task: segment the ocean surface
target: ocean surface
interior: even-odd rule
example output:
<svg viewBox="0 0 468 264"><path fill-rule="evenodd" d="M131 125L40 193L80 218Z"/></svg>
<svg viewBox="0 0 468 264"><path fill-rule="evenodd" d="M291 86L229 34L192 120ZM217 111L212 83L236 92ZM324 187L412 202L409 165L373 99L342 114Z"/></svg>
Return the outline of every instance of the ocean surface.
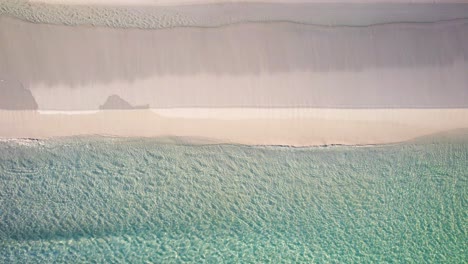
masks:
<svg viewBox="0 0 468 264"><path fill-rule="evenodd" d="M4 140L0 142L0 263L105 263L179 263L183 262L210 263L298 262L309 263L464 263L468 262L468 138L465 133L425 138L405 143L380 146L338 146L299 148L263 146L255 147L235 145L191 145L179 140L123 139L100 137L67 138L48 140Z"/></svg>

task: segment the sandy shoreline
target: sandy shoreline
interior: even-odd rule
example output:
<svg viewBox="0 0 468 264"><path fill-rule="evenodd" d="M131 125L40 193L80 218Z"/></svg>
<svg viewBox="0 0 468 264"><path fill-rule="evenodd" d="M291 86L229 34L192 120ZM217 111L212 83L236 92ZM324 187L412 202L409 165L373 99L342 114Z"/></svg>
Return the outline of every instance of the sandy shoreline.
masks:
<svg viewBox="0 0 468 264"><path fill-rule="evenodd" d="M117 95L132 105L148 105L152 108L229 107L376 108L468 108L468 79L466 74L468 49L468 20L449 23L391 25L368 28L324 28L286 23L242 24L213 29L181 28L166 30L148 30L61 26L29 23L0 16L0 77L30 91L40 110L96 110L112 95Z"/></svg>
<svg viewBox="0 0 468 264"><path fill-rule="evenodd" d="M67 6L65 14L45 6L41 11L20 5L10 7L5 14L0 16L0 110L0 138L43 138L85 135L105 135L123 137L173 137L200 138L219 143L306 146L334 144L359 145L401 142L422 136L460 128L468 128L468 20L465 16L467 5L412 5L410 10L397 5L389 9L384 5L370 5L365 13L360 5L349 5L352 10L339 5L323 5L323 14L312 5L273 5L267 10L261 5L240 5L187 6L169 10L156 8L145 16L137 10L86 9L75 17ZM31 10L41 20L28 19ZM111 17L101 20L109 10Z"/></svg>
<svg viewBox="0 0 468 264"><path fill-rule="evenodd" d="M311 146L337 144L351 145L383 144L400 142L431 134L462 128L468 128L468 109L204 109L183 109L167 110L150 109L146 110L114 110L69 114L57 112L41 113L34 111L0 111L0 138L45 138L71 136L100 135L123 137L179 137L201 139L214 143L231 143L253 145L274 145Z"/></svg>

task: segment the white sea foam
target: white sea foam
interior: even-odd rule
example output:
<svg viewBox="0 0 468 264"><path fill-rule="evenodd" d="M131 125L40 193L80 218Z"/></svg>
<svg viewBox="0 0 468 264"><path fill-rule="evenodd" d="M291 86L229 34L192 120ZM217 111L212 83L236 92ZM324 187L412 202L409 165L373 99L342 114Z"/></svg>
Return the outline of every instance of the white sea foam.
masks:
<svg viewBox="0 0 468 264"><path fill-rule="evenodd" d="M22 146L31 147L40 146L44 145L44 142L42 140L31 138L0 138L0 143L2 142L13 143Z"/></svg>
<svg viewBox="0 0 468 264"><path fill-rule="evenodd" d="M419 5L409 5L415 1L393 1L393 3L386 3L371 1L348 1L320 3L316 1L310 1L303 3L280 1L245 2L209 1L178 1L174 2L164 1L130 1L78 1L39 1L35 2L25 1L6 1L0 5L0 13L32 22L54 24L108 26L122 28L162 28L196 26L201 27L216 27L234 23L255 22L288 21L298 23L322 25L338 25L361 26L376 24L400 22L426 22L455 19L466 18L468 13L468 6L466 1L443 1L435 5L425 1L417 1ZM358 2L362 4L351 4Z"/></svg>
<svg viewBox="0 0 468 264"><path fill-rule="evenodd" d="M464 3L468 1L464 0L326 0L328 1L320 0L233 0L162 0L29 0L29 2L33 2L57 4L78 5L84 4L91 5L153 5L160 6L183 5L210 4L230 3L234 2L251 3L317 3L325 3L323 2L332 3Z"/></svg>

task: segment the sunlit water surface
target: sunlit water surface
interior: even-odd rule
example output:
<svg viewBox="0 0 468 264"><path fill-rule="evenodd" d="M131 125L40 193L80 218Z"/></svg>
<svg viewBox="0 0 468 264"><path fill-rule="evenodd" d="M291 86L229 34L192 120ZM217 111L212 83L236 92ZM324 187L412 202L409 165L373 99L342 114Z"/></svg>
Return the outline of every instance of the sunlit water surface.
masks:
<svg viewBox="0 0 468 264"><path fill-rule="evenodd" d="M74 138L39 141L21 140L0 142L0 263L55 262L73 263L94 262L207 262L212 263L235 262L318 262L365 263L402 262L467 263L468 219L468 139L465 135L433 138L386 146L350 147L339 146L307 148L237 146L233 145L193 145L163 142L151 139Z"/></svg>

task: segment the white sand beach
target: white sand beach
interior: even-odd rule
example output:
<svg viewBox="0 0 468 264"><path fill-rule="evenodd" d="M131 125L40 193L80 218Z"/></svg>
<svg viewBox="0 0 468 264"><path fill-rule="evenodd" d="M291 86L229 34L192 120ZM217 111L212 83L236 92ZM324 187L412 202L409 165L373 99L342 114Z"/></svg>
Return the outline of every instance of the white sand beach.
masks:
<svg viewBox="0 0 468 264"><path fill-rule="evenodd" d="M427 1L394 1L379 5L374 1L333 1L334 5L309 1L302 3L282 1L229 2L223 1L151 1L151 6L145 6L145 1L129 7L126 1L88 2L96 7L47 5L41 3L77 4L73 1L38 1L6 5L0 16L0 138L43 138L84 135L105 135L129 137L174 137L201 138L214 142L262 145L266 144L302 146L332 144L378 144L398 142L429 134L468 127L468 28L467 5L462 1L439 2ZM125 6L114 9L106 4Z"/></svg>
<svg viewBox="0 0 468 264"><path fill-rule="evenodd" d="M151 109L146 110L110 110L95 112L60 112L12 111L0 110L0 138L45 138L69 136L100 135L126 137L183 137L194 142L215 143L233 143L255 145L275 145L308 146L335 144L358 145L396 143L435 133L461 128L468 128L468 109L377 109L372 110L358 109Z"/></svg>
<svg viewBox="0 0 468 264"><path fill-rule="evenodd" d="M217 28L198 28L194 27L152 30L37 24L0 16L0 78L18 84L31 92L41 110L72 111L96 110L114 93L132 105L148 105L152 108L230 108L273 108L277 107L304 108L468 108L468 20L422 24L396 24L367 27L336 27L328 28L290 23L246 23Z"/></svg>

